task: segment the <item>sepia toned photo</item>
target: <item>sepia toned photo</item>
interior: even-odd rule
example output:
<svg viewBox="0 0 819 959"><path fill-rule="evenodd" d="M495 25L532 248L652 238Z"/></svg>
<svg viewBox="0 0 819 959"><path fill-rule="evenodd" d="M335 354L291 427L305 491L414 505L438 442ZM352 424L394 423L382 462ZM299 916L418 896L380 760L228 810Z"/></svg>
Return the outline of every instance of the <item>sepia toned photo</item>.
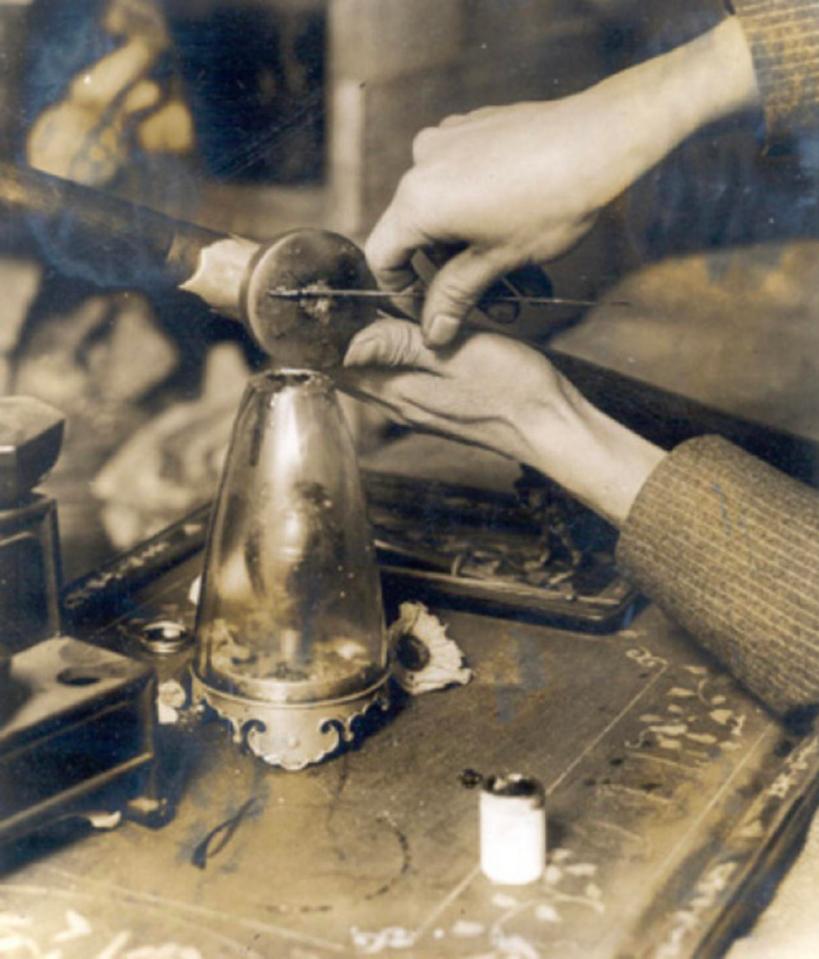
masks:
<svg viewBox="0 0 819 959"><path fill-rule="evenodd" d="M819 491L819 0L0 0L0 959L816 959L819 954Z"/></svg>

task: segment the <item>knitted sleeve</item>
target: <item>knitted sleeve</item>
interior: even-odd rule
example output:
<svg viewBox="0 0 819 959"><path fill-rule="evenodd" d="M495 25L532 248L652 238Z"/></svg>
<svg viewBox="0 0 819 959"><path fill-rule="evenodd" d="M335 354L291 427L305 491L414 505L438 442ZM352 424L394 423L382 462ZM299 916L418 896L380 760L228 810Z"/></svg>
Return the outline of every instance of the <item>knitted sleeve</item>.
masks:
<svg viewBox="0 0 819 959"><path fill-rule="evenodd" d="M679 446L659 464L638 495L620 537L617 559L622 569L650 597L711 652L759 698L780 714L819 703L819 492L798 483L718 437L698 437Z"/></svg>
<svg viewBox="0 0 819 959"><path fill-rule="evenodd" d="M729 0L729 5L739 17L750 46L770 138L788 137L819 129L819 0Z"/></svg>

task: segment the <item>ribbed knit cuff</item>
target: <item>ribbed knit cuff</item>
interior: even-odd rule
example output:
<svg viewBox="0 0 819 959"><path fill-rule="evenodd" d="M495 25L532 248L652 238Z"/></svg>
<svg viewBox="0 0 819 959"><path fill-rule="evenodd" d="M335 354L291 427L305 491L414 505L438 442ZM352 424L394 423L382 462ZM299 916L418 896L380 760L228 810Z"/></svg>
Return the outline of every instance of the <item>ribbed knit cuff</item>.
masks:
<svg viewBox="0 0 819 959"><path fill-rule="evenodd" d="M701 437L680 445L660 463L639 493L622 532L617 551L618 564L636 584L728 668L749 689L777 713L819 704L819 492L796 482L718 437Z"/></svg>
<svg viewBox="0 0 819 959"><path fill-rule="evenodd" d="M778 139L817 129L819 105L819 0L732 0L732 6L740 20L749 43L762 100L769 139Z"/></svg>

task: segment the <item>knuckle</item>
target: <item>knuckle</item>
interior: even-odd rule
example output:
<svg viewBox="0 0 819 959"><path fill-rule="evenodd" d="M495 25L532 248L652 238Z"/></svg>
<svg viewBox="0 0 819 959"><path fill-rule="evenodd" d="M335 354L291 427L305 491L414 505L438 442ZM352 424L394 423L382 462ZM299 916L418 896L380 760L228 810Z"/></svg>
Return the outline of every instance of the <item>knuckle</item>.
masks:
<svg viewBox="0 0 819 959"><path fill-rule="evenodd" d="M438 425L439 421L437 417L429 411L423 408L413 404L411 411L408 413L408 417L417 428L424 430L431 431Z"/></svg>
<svg viewBox="0 0 819 959"><path fill-rule="evenodd" d="M418 360L418 346L413 335L413 329L409 323L397 321L390 326L389 334L388 347L385 353L385 361L387 365L395 367L413 366Z"/></svg>
<svg viewBox="0 0 819 959"><path fill-rule="evenodd" d="M384 352L384 359L385 365L392 367L397 367L402 365L403 358L402 353L403 348L402 341L402 332L399 330L391 329L386 349Z"/></svg>
<svg viewBox="0 0 819 959"><path fill-rule="evenodd" d="M437 137L437 131L435 128L427 127L418 132L413 139L412 146L412 156L415 163L421 162L433 145Z"/></svg>
<svg viewBox="0 0 819 959"><path fill-rule="evenodd" d="M465 309L471 307L474 303L476 298L474 291L469 288L461 279L456 276L442 280L439 291L441 300L460 309Z"/></svg>
<svg viewBox="0 0 819 959"><path fill-rule="evenodd" d="M441 121L439 125L441 129L447 129L454 126L460 125L465 120L467 115L455 113L457 114L451 114L447 116Z"/></svg>
<svg viewBox="0 0 819 959"><path fill-rule="evenodd" d="M402 353L404 364L408 366L414 366L418 365L421 345L417 333L417 328L413 327L410 323L405 323L402 327Z"/></svg>

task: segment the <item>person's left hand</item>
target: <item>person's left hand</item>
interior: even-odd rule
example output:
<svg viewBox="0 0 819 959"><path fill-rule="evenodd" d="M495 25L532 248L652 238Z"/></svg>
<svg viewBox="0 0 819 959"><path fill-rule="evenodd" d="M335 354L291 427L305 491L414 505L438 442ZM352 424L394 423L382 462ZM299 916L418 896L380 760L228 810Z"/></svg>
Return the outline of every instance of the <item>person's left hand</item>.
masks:
<svg viewBox="0 0 819 959"><path fill-rule="evenodd" d="M520 342L493 333L477 333L466 338L454 348L435 351L424 345L420 327L411 322L395 319L381 319L364 330L354 338L345 359L344 387L383 404L393 418L424 430L449 436L471 444L482 446L526 463L535 455L527 442L536 422L542 424L562 415L562 410L580 397L576 390L552 367L545 357Z"/></svg>
<svg viewBox="0 0 819 959"><path fill-rule="evenodd" d="M664 453L595 408L542 354L522 343L494 333L473 333L446 350L433 350L424 345L420 327L409 321L383 318L361 331L351 343L339 381L341 388L381 403L395 419L418 428L489 449L544 472L585 503L616 524L622 524L641 485Z"/></svg>

